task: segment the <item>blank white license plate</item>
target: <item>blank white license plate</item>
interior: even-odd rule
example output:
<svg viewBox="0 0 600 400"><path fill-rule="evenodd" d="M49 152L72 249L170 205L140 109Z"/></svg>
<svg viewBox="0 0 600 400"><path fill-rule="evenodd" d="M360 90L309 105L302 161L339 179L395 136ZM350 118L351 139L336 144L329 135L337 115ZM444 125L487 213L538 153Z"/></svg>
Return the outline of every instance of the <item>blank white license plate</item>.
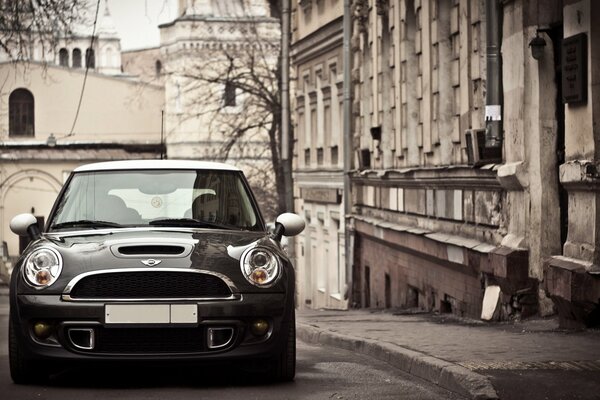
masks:
<svg viewBox="0 0 600 400"><path fill-rule="evenodd" d="M178 324L198 323L197 305L193 304L107 304L105 307L105 324L167 324L171 323Z"/></svg>

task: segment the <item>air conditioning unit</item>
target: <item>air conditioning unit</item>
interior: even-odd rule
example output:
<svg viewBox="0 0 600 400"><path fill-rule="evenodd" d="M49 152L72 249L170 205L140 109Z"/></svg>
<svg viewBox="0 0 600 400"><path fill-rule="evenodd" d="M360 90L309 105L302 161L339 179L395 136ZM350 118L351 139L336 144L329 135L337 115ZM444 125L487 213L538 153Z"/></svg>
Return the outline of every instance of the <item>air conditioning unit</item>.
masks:
<svg viewBox="0 0 600 400"><path fill-rule="evenodd" d="M468 160L468 165L479 166L494 163L502 163L502 147L495 147L485 148L485 129L470 129L465 131L465 138Z"/></svg>

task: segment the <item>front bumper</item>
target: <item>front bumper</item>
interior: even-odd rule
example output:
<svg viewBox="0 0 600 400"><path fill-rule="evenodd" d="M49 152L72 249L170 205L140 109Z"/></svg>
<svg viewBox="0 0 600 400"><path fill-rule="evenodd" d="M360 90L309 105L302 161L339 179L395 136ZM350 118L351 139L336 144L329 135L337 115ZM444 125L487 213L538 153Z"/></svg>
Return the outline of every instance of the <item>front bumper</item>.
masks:
<svg viewBox="0 0 600 400"><path fill-rule="evenodd" d="M105 302L68 302L61 300L60 295L16 295L11 306L11 316L23 356L29 359L60 361L159 360L182 361L230 361L244 359L261 359L272 358L280 353L285 343L285 335L293 314L293 298L283 293L243 294L242 300L201 302L180 301L167 303L174 304L198 304L198 322L193 324L145 324L109 325L105 324ZM202 345L207 342L209 328L231 327L233 332L232 340L225 347L211 348ZM82 349L75 346L69 332L73 330L92 330L96 340L92 349ZM33 332L33 325L40 320L54 326L52 340L39 340ZM250 332L249 324L258 317L269 322L270 328L267 334L257 337ZM164 347L160 342L155 346L148 346L148 340L165 342ZM144 304L166 304L161 302L144 302Z"/></svg>

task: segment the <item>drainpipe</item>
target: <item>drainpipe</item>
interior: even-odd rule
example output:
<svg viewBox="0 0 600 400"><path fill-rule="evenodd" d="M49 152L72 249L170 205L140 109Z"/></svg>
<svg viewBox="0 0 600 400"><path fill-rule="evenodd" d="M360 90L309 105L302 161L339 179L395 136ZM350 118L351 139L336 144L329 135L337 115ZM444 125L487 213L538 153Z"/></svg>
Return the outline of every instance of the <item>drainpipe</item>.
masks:
<svg viewBox="0 0 600 400"><path fill-rule="evenodd" d="M345 253L346 289L348 304L351 305L352 283L353 255L353 250L350 217L352 210L350 173L352 169L352 151L353 147L352 128L352 97L351 92L352 88L351 69L351 45L352 25L351 0L344 0L343 10L343 191L344 211Z"/></svg>
<svg viewBox="0 0 600 400"><path fill-rule="evenodd" d="M502 12L500 0L485 0L486 22L486 36L487 40L486 53L486 84L487 88L486 95L485 117L486 121L485 148L501 148L503 139L502 112L503 101L501 44L502 36Z"/></svg>
<svg viewBox="0 0 600 400"><path fill-rule="evenodd" d="M290 71L290 35L291 29L290 4L290 0L282 0L281 5L281 103L281 147L280 151L282 164L284 175L284 183L286 188L285 203L287 212L294 212L293 184L292 169L292 159L291 152L292 142L290 132L290 98L289 93ZM290 237L288 249L288 255L295 265L295 241Z"/></svg>
<svg viewBox="0 0 600 400"><path fill-rule="evenodd" d="M291 162L290 113L289 80L290 74L289 70L290 46L290 0L282 0L281 17L281 118L281 158L284 170L284 177L286 188L286 207L288 212L293 212L293 198L292 179Z"/></svg>

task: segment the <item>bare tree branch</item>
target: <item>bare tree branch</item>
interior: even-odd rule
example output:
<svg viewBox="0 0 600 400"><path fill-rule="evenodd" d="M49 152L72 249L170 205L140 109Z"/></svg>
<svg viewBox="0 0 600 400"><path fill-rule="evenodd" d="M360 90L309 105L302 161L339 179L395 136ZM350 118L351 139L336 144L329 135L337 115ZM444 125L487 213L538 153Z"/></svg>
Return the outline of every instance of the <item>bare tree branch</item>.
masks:
<svg viewBox="0 0 600 400"><path fill-rule="evenodd" d="M14 62L30 61L33 57L33 48L38 45L42 50L41 59L45 60L46 56L54 53L61 40L69 36L77 25L83 25L90 21L87 14L91 1L87 0L9 0L0 2L0 53L4 53L4 57Z"/></svg>
<svg viewBox="0 0 600 400"><path fill-rule="evenodd" d="M273 19L258 18L254 20L245 17L239 21L238 29L245 34L233 39L225 39L218 43L202 44L200 56L195 56L188 48L189 56L184 52L178 56L182 60L174 69L166 72L171 82L181 86L186 100L184 112L177 115L181 124L201 120L200 126L204 129L208 128L213 142L220 142L218 158L224 160L233 155L251 151L254 156L266 157L272 168L255 171L256 175L249 178L253 187L261 186L257 192L267 196L259 201L264 204L269 203L263 211L270 209L268 217L273 219L275 210L280 213L285 211L285 192L282 163L280 155L281 131L280 121L281 113L280 89L281 79L281 64L279 22ZM232 87L236 88L235 105L227 104L231 101L226 92Z"/></svg>

